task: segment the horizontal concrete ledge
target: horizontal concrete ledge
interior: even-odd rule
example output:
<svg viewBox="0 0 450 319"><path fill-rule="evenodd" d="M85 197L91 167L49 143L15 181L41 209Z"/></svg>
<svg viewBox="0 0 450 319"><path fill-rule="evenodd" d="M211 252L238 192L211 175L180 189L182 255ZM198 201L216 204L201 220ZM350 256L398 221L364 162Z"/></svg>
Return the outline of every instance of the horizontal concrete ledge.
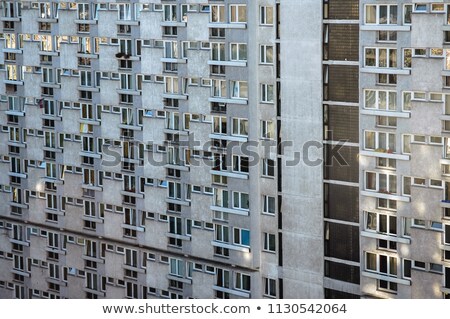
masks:
<svg viewBox="0 0 450 319"><path fill-rule="evenodd" d="M31 275L27 272L21 270L11 269L11 272L18 275L29 278Z"/></svg>
<svg viewBox="0 0 450 319"><path fill-rule="evenodd" d="M440 203L440 207L445 208L450 208L450 202L445 202L441 201Z"/></svg>
<svg viewBox="0 0 450 319"><path fill-rule="evenodd" d="M82 151L78 153L80 154L78 155L83 156L95 158L101 158L101 155L96 153Z"/></svg>
<svg viewBox="0 0 450 319"><path fill-rule="evenodd" d="M363 31L393 31L406 32L411 31L411 25L402 26L400 25L383 25L375 24L373 25L367 24L360 26L360 30Z"/></svg>
<svg viewBox="0 0 450 319"><path fill-rule="evenodd" d="M181 130L168 128L164 128L163 131L163 133L170 134L175 134L182 135L186 136L189 135L189 131L185 131Z"/></svg>
<svg viewBox="0 0 450 319"><path fill-rule="evenodd" d="M144 232L145 230L145 228L141 226L135 226L127 224L122 223L121 226L121 227L126 229L135 230L140 232Z"/></svg>
<svg viewBox="0 0 450 319"><path fill-rule="evenodd" d="M243 216L249 216L249 211L241 210L234 209L217 206L212 205L211 207L210 205L210 209L214 211L218 211L233 214Z"/></svg>
<svg viewBox="0 0 450 319"><path fill-rule="evenodd" d="M176 199L167 198L164 200L168 203L172 203L173 204L185 206L187 207L191 205L191 203L190 202Z"/></svg>
<svg viewBox="0 0 450 319"><path fill-rule="evenodd" d="M19 80L6 80L2 81L6 84L19 85L22 85L20 86L24 85L24 82Z"/></svg>
<svg viewBox="0 0 450 319"><path fill-rule="evenodd" d="M410 244L411 242L411 240L407 238L405 238L393 236L386 235L382 233L366 231L361 231L361 236L371 238L380 239L385 240L392 241L405 244Z"/></svg>
<svg viewBox="0 0 450 319"><path fill-rule="evenodd" d="M245 292L241 291L233 290L235 289L226 288L218 286L213 286L213 289L219 291L231 294L245 298L250 298L250 293Z"/></svg>
<svg viewBox="0 0 450 319"><path fill-rule="evenodd" d="M325 19L324 18L323 23L328 24L359 24L360 22L359 20L347 19Z"/></svg>
<svg viewBox="0 0 450 319"><path fill-rule="evenodd" d="M411 74L411 70L407 69L388 68L376 67L364 67L360 68L360 70L361 73L367 73L384 74L388 74L405 75L409 75Z"/></svg>
<svg viewBox="0 0 450 319"><path fill-rule="evenodd" d="M219 139L231 141L241 142L243 143L248 141L248 139L247 137L239 136L227 135L217 134L211 133L213 134L209 134L209 138L214 139Z"/></svg>
<svg viewBox="0 0 450 319"><path fill-rule="evenodd" d="M249 175L247 174L234 173L232 172L224 171L210 170L210 174L222 176L225 176L231 178L243 179L245 180L249 179Z"/></svg>
<svg viewBox="0 0 450 319"><path fill-rule="evenodd" d="M185 64L187 63L187 59L171 58L161 58L161 62L168 63L172 63Z"/></svg>
<svg viewBox="0 0 450 319"><path fill-rule="evenodd" d="M323 104L327 105L338 106L343 106L360 107L359 103L350 102L334 101L323 101Z"/></svg>
<svg viewBox="0 0 450 319"><path fill-rule="evenodd" d="M123 124L119 124L118 127L122 129L134 130L138 131L142 131L143 127L141 126L133 125Z"/></svg>
<svg viewBox="0 0 450 319"><path fill-rule="evenodd" d="M399 154L389 153L377 152L375 151L361 150L359 155L373 157L377 157L384 158L401 160L408 161L410 160L410 155Z"/></svg>
<svg viewBox="0 0 450 319"><path fill-rule="evenodd" d="M139 193L135 192L126 191L122 190L121 192L120 190L120 194L125 196L129 196L137 198L142 198L140 199L144 198L144 194Z"/></svg>
<svg viewBox="0 0 450 319"><path fill-rule="evenodd" d="M168 168L175 169L185 172L189 172L190 169L189 166L180 165L172 164L167 164L163 166L165 167L163 168Z"/></svg>
<svg viewBox="0 0 450 319"><path fill-rule="evenodd" d="M393 277L388 276L375 273L372 273L367 271L363 271L361 272L362 276L363 276L375 279L388 281L409 286L411 285L411 281L409 280Z"/></svg>
<svg viewBox="0 0 450 319"><path fill-rule="evenodd" d="M80 257L84 260L86 260L99 263L104 264L105 262L105 260L101 258L95 257L84 255L83 255Z"/></svg>
<svg viewBox="0 0 450 319"><path fill-rule="evenodd" d="M246 105L248 104L248 100L247 99L229 98L211 97L207 100L210 102L213 102L229 104L233 104Z"/></svg>
<svg viewBox="0 0 450 319"><path fill-rule="evenodd" d="M5 112L6 115L19 116L25 116L25 112L21 111L7 110Z"/></svg>
<svg viewBox="0 0 450 319"><path fill-rule="evenodd" d="M175 169L175 170L188 171L190 170L190 167L188 166L172 164L168 164L164 165L164 168Z"/></svg>
<svg viewBox="0 0 450 319"><path fill-rule="evenodd" d="M75 19L74 22L78 24L97 24L97 20L87 19L86 20L82 19Z"/></svg>
<svg viewBox="0 0 450 319"><path fill-rule="evenodd" d="M173 280L181 282L188 284L192 284L192 279L180 277L175 275L168 274L166 279Z"/></svg>
<svg viewBox="0 0 450 319"><path fill-rule="evenodd" d="M127 265L123 265L123 268L128 270L137 272L143 274L147 273L146 272L146 269L139 268L134 266Z"/></svg>
<svg viewBox="0 0 450 319"><path fill-rule="evenodd" d="M10 201L8 202L10 206L15 207L21 208L23 209L27 209L30 207L26 204L19 203L12 201Z"/></svg>
<svg viewBox="0 0 450 319"><path fill-rule="evenodd" d="M116 89L116 92L119 94L130 95L137 96L141 95L141 92L139 91L134 90L120 89Z"/></svg>
<svg viewBox="0 0 450 319"><path fill-rule="evenodd" d="M98 87L82 86L78 86L77 89L83 91L96 92L100 92L100 88Z"/></svg>
<svg viewBox="0 0 450 319"><path fill-rule="evenodd" d="M338 280L326 277L324 279L324 288L332 289L337 290L356 295L360 295L360 285L349 283L350 282L345 282Z"/></svg>
<svg viewBox="0 0 450 319"><path fill-rule="evenodd" d="M30 243L26 241L13 239L14 238L10 238L9 240L11 243L20 245L29 247L30 245Z"/></svg>
<svg viewBox="0 0 450 319"><path fill-rule="evenodd" d="M404 202L410 202L412 198L408 197L399 195L389 194L380 193L376 192L366 191L362 191L359 193L363 196L379 198L386 199L396 200Z"/></svg>
<svg viewBox="0 0 450 319"><path fill-rule="evenodd" d="M84 124L92 125L97 126L101 125L101 122L96 120L85 119L81 118L82 119L78 119L78 122Z"/></svg>
<svg viewBox="0 0 450 319"><path fill-rule="evenodd" d="M161 24L161 26L174 27L186 27L187 23L186 22L170 21L162 21ZM124 24L123 22L122 24Z"/></svg>
<svg viewBox="0 0 450 319"><path fill-rule="evenodd" d="M22 54L23 52L23 50L22 49L8 48L4 48L3 47L2 52L7 53L11 53Z"/></svg>
<svg viewBox="0 0 450 319"><path fill-rule="evenodd" d="M1 16L0 21L4 21L19 22L21 21L21 18L19 17L2 17Z"/></svg>
<svg viewBox="0 0 450 319"><path fill-rule="evenodd" d="M352 61L334 60L327 60L322 62L324 63L322 64L327 65L340 65L355 66L359 66L359 61Z"/></svg>
<svg viewBox="0 0 450 319"><path fill-rule="evenodd" d="M93 216L83 215L81 216L82 220L83 220L99 223L103 224L104 223L104 219L102 218L97 217Z"/></svg>
<svg viewBox="0 0 450 319"><path fill-rule="evenodd" d="M384 116L402 118L410 118L412 113L408 112L388 111L383 110L371 109L361 109L359 113L365 115Z"/></svg>
<svg viewBox="0 0 450 319"><path fill-rule="evenodd" d="M187 95L177 94L163 93L162 96L163 98L174 99L183 100L187 100L188 98L188 96Z"/></svg>
<svg viewBox="0 0 450 319"><path fill-rule="evenodd" d="M208 23L208 28L222 28L239 29L243 29L247 28L247 24L245 23Z"/></svg>
<svg viewBox="0 0 450 319"><path fill-rule="evenodd" d="M247 62L241 61L224 61L208 60L207 64L210 65L215 65L230 66L241 67L245 67L247 66Z"/></svg>
<svg viewBox="0 0 450 319"><path fill-rule="evenodd" d="M83 287L83 291L96 295L101 297L105 297L105 292L102 292L95 290L85 287Z"/></svg>
<svg viewBox="0 0 450 319"><path fill-rule="evenodd" d="M27 178L27 174L21 173L12 172L8 172L8 176L11 176L21 178Z"/></svg>
<svg viewBox="0 0 450 319"><path fill-rule="evenodd" d="M58 19L56 18L37 18L37 22L55 23L59 22L58 21Z"/></svg>
<svg viewBox="0 0 450 319"><path fill-rule="evenodd" d="M97 54L86 53L78 52L77 55L77 57L81 58L85 58L98 59L99 57L99 55Z"/></svg>
<svg viewBox="0 0 450 319"><path fill-rule="evenodd" d="M134 20L118 20L114 22L116 23L114 24L119 25L129 25L138 26L140 23L140 21Z"/></svg>
<svg viewBox="0 0 450 319"><path fill-rule="evenodd" d="M166 236L170 238L180 239L186 241L191 241L191 236L177 234L171 233L166 232L168 233L165 233Z"/></svg>

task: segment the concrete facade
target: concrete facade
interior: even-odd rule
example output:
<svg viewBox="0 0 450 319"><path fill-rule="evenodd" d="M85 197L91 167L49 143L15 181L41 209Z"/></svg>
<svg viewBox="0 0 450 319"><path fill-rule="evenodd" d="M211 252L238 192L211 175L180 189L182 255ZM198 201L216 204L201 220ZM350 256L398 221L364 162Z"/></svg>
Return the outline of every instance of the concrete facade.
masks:
<svg viewBox="0 0 450 319"><path fill-rule="evenodd" d="M373 1L363 1L361 5L361 64L360 81L361 114L360 121L361 151L360 158L361 258L362 262L361 291L363 296L382 298L448 298L448 245L447 180L446 162L448 139L446 120L448 96L447 66L446 31L448 27L448 4L440 3L413 4L408 1L388 1L380 5ZM383 56L387 51L391 57L388 61Z"/></svg>
<svg viewBox="0 0 450 319"><path fill-rule="evenodd" d="M323 4L319 1L232 0L214 1L132 1L124 3L88 1L84 3L3 1L0 80L1 133L0 180L0 297L6 298L324 298L323 170L321 165L284 165L309 141L317 141L320 146L309 148L308 160L323 160L322 60ZM292 141L295 146L282 152L275 146L282 141Z"/></svg>

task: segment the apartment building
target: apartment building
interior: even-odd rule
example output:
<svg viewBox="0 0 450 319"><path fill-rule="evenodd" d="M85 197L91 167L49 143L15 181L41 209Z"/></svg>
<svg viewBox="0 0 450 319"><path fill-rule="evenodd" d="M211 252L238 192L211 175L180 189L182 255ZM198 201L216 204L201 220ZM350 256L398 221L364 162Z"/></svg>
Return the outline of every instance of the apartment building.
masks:
<svg viewBox="0 0 450 319"><path fill-rule="evenodd" d="M152 0L115 2L3 1L1 10L0 107L0 298L324 298L450 298L450 215L449 86L450 4L403 1L311 0Z"/></svg>
<svg viewBox="0 0 450 319"><path fill-rule="evenodd" d="M322 3L266 0L165 1L82 2L40 1L2 1L0 82L0 197L0 297L5 298L252 298L323 297L323 211L322 166L293 165L285 168L284 159L294 154L291 148L283 153L276 143L290 139L297 145L312 139L322 142ZM296 62L299 54L312 49L315 55ZM291 30L305 27L304 39ZM323 158L320 147L315 157ZM311 31L309 21L318 27Z"/></svg>
<svg viewBox="0 0 450 319"><path fill-rule="evenodd" d="M439 3L400 1L361 1L360 56L361 60L360 79L360 134L361 146L360 159L361 291L364 296L383 298L449 298L450 287L448 199L448 148L449 58L448 44L450 7L447 3Z"/></svg>

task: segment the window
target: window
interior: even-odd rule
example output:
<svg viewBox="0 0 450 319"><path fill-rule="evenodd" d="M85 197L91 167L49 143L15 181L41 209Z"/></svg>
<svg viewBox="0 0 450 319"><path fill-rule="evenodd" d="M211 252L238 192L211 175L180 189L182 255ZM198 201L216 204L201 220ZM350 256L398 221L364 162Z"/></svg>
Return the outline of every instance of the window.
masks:
<svg viewBox="0 0 450 319"><path fill-rule="evenodd" d="M167 76L165 77L164 78L165 89L164 93L169 94L178 94L179 92L178 77L171 77Z"/></svg>
<svg viewBox="0 0 450 319"><path fill-rule="evenodd" d="M230 272L227 270L216 268L216 286L226 288L230 288Z"/></svg>
<svg viewBox="0 0 450 319"><path fill-rule="evenodd" d="M274 11L272 6L261 6L260 9L260 25L273 25L273 21Z"/></svg>
<svg viewBox="0 0 450 319"><path fill-rule="evenodd" d="M232 135L243 136L248 136L248 120L244 118L233 118L232 121Z"/></svg>
<svg viewBox="0 0 450 319"><path fill-rule="evenodd" d="M364 90L364 107L367 109L373 109L391 111L396 111L397 107L397 91L375 90Z"/></svg>
<svg viewBox="0 0 450 319"><path fill-rule="evenodd" d="M275 252L276 250L276 236L275 234L265 233L263 234L264 238L264 242L263 249L264 251Z"/></svg>
<svg viewBox="0 0 450 319"><path fill-rule="evenodd" d="M78 3L77 7L78 13L78 19L81 20L91 20L90 7L91 6L87 3Z"/></svg>
<svg viewBox="0 0 450 319"><path fill-rule="evenodd" d="M248 97L248 85L246 81L231 81L231 97L234 98L243 99L247 99Z"/></svg>
<svg viewBox="0 0 450 319"><path fill-rule="evenodd" d="M262 175L265 176L270 177L274 177L275 175L275 161L271 159L263 159L262 162Z"/></svg>
<svg viewBox="0 0 450 319"><path fill-rule="evenodd" d="M403 7L403 23L406 25L411 24L412 5L413 4L405 4Z"/></svg>
<svg viewBox="0 0 450 319"><path fill-rule="evenodd" d="M210 22L213 23L225 23L225 6L223 5L210 5Z"/></svg>
<svg viewBox="0 0 450 319"><path fill-rule="evenodd" d="M164 12L163 16L163 20L169 22L174 22L178 21L177 18L177 5L163 5L163 12Z"/></svg>
<svg viewBox="0 0 450 319"><path fill-rule="evenodd" d="M397 127L397 118L395 117L381 116L377 116L377 121L376 125L380 127L386 127L393 128Z"/></svg>
<svg viewBox="0 0 450 319"><path fill-rule="evenodd" d="M178 57L178 42L176 41L165 41L164 44L164 57L167 58L177 59Z"/></svg>
<svg viewBox="0 0 450 319"><path fill-rule="evenodd" d="M233 192L233 208L237 209L248 210L249 210L249 197L247 193L237 192Z"/></svg>
<svg viewBox="0 0 450 319"><path fill-rule="evenodd" d="M89 289L94 290L98 290L98 275L94 273L87 272L86 275L86 287Z"/></svg>
<svg viewBox="0 0 450 319"><path fill-rule="evenodd" d="M397 50L388 48L365 48L365 67L393 68L397 68Z"/></svg>
<svg viewBox="0 0 450 319"><path fill-rule="evenodd" d="M275 279L267 278L263 278L264 282L264 295L270 297L275 297L277 296L276 291L276 281Z"/></svg>
<svg viewBox="0 0 450 319"><path fill-rule="evenodd" d="M138 255L136 250L129 249L125 249L125 265L133 267L137 267L138 265Z"/></svg>
<svg viewBox="0 0 450 319"><path fill-rule="evenodd" d="M233 155L233 171L235 172L244 173L248 173L249 171L249 158L245 156L243 156Z"/></svg>
<svg viewBox="0 0 450 319"><path fill-rule="evenodd" d="M229 243L230 242L229 237L229 227L225 225L216 224L214 225L215 229L215 240L221 242L225 243Z"/></svg>
<svg viewBox="0 0 450 319"><path fill-rule="evenodd" d="M229 194L227 190L220 189L216 189L214 190L213 205L216 206L227 208L229 207L228 197L228 193Z"/></svg>
<svg viewBox="0 0 450 319"><path fill-rule="evenodd" d="M414 12L419 13L426 13L427 11L427 4L423 3L415 3L414 6Z"/></svg>
<svg viewBox="0 0 450 319"><path fill-rule="evenodd" d="M274 122L270 121L261 121L261 138L266 139L274 139L275 137L275 127Z"/></svg>
<svg viewBox="0 0 450 319"><path fill-rule="evenodd" d="M250 230L241 228L234 227L233 230L233 244L243 246L250 246Z"/></svg>
<svg viewBox="0 0 450 319"><path fill-rule="evenodd" d="M271 215L275 214L275 197L269 196L267 195L263 195L263 213L271 214Z"/></svg>
<svg viewBox="0 0 450 319"><path fill-rule="evenodd" d="M366 5L365 10L365 23L368 24L389 24L387 25L397 24L397 5Z"/></svg>
<svg viewBox="0 0 450 319"><path fill-rule="evenodd" d="M177 217L169 216L169 233L171 234L182 235L182 219L179 217Z"/></svg>
<svg viewBox="0 0 450 319"><path fill-rule="evenodd" d="M181 200L181 183L173 182L169 182L168 185L168 197L172 199L176 199Z"/></svg>
<svg viewBox="0 0 450 319"><path fill-rule="evenodd" d="M261 45L260 48L260 63L263 64L273 64L273 46L269 45Z"/></svg>
<svg viewBox="0 0 450 319"><path fill-rule="evenodd" d="M118 19L127 21L132 20L131 9L131 4L125 4L121 3L123 4L118 4Z"/></svg>
<svg viewBox="0 0 450 319"><path fill-rule="evenodd" d="M170 258L169 261L169 265L170 269L169 271L170 275L176 276L179 277L184 277L185 271L184 263L183 260L174 258Z"/></svg>
<svg viewBox="0 0 450 319"><path fill-rule="evenodd" d="M247 291L250 291L251 283L251 277L248 275L237 272L236 271L235 280L235 289Z"/></svg>
<svg viewBox="0 0 450 319"><path fill-rule="evenodd" d="M364 131L364 149L368 150L372 150L377 152L388 153L392 153L396 151L395 139L396 137L395 133L390 133L375 131Z"/></svg>
<svg viewBox="0 0 450 319"><path fill-rule="evenodd" d="M397 194L397 176L393 174L388 174L376 172L365 172L365 190L378 192L388 194Z"/></svg>
<svg viewBox="0 0 450 319"><path fill-rule="evenodd" d="M229 10L230 16L230 23L246 23L247 21L247 16L246 18L247 12L246 8L247 9L246 5L230 5L230 12Z"/></svg>
<svg viewBox="0 0 450 319"><path fill-rule="evenodd" d="M388 276L397 277L397 265L398 261L397 257L388 256L382 255L378 255L373 253L365 252L365 271L376 272Z"/></svg>
<svg viewBox="0 0 450 319"><path fill-rule="evenodd" d="M269 84L261 84L261 102L268 103L273 103L274 101L274 86Z"/></svg>
<svg viewBox="0 0 450 319"><path fill-rule="evenodd" d="M230 46L230 60L233 61L247 61L247 44L245 43L231 43Z"/></svg>
<svg viewBox="0 0 450 319"><path fill-rule="evenodd" d="M212 133L219 134L227 134L227 117L215 116L213 118L212 129Z"/></svg>
<svg viewBox="0 0 450 319"><path fill-rule="evenodd" d="M397 220L396 216L388 215L379 213L369 212L365 212L365 230L387 234L393 236L397 236Z"/></svg>
<svg viewBox="0 0 450 319"><path fill-rule="evenodd" d="M215 97L226 98L227 94L227 89L226 80L222 80L214 79L212 81L211 91L212 89L212 96Z"/></svg>
<svg viewBox="0 0 450 319"><path fill-rule="evenodd" d="M80 73L80 86L82 86L91 87L93 82L92 80L93 78L92 72L90 71L81 70Z"/></svg>

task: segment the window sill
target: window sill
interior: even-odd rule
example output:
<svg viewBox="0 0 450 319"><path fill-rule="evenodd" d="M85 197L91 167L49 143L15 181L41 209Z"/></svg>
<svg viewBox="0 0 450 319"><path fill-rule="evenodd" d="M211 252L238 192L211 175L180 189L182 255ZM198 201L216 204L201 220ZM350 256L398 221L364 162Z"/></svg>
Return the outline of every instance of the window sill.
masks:
<svg viewBox="0 0 450 319"><path fill-rule="evenodd" d="M411 25L389 25L371 24L364 24L360 26L360 30L363 31L401 31L407 32L411 31Z"/></svg>

